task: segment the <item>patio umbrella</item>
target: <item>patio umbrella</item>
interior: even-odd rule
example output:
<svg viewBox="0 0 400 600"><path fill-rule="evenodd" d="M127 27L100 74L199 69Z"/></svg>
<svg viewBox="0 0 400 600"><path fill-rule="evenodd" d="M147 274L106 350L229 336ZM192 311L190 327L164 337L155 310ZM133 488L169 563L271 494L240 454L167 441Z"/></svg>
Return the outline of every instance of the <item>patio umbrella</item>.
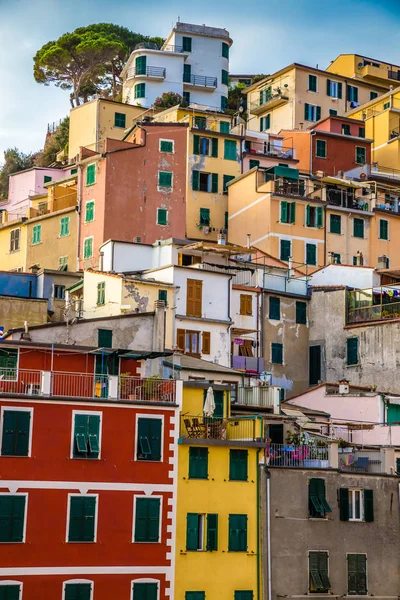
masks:
<svg viewBox="0 0 400 600"><path fill-rule="evenodd" d="M212 387L210 386L207 391L206 399L204 405L203 412L206 417L212 417L214 413L215 409L215 406L214 395Z"/></svg>

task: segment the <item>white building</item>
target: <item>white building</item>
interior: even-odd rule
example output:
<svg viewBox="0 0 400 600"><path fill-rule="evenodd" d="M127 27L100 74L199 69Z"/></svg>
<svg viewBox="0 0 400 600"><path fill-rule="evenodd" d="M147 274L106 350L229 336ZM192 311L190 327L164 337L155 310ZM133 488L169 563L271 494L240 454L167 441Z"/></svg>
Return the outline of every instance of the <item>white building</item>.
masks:
<svg viewBox="0 0 400 600"><path fill-rule="evenodd" d="M138 106L151 107L155 100L164 93L173 92L180 94L188 105L194 103L226 110L228 94L229 62L229 49L233 42L225 29L177 22L175 26L160 49L153 43L139 43L132 53L122 72L123 82L123 101Z"/></svg>

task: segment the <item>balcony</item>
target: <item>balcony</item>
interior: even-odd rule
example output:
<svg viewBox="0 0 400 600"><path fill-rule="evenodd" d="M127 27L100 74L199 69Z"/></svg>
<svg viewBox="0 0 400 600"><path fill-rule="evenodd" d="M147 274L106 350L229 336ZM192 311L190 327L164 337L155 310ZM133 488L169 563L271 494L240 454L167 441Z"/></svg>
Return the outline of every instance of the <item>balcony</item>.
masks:
<svg viewBox="0 0 400 600"><path fill-rule="evenodd" d="M189 53L189 51L188 50L184 50L183 46L173 45L167 45L162 47L162 51L177 53Z"/></svg>
<svg viewBox="0 0 400 600"><path fill-rule="evenodd" d="M223 443L241 442L258 444L262 448L264 445L263 420L258 417L237 417L221 418L200 416L185 414L181 416L180 437L185 440L189 440L189 443L194 440L206 440L214 442Z"/></svg>
<svg viewBox="0 0 400 600"><path fill-rule="evenodd" d="M400 319L400 285L386 286L356 290L347 292L347 324L379 321L387 319Z"/></svg>
<svg viewBox="0 0 400 600"><path fill-rule="evenodd" d="M332 188L326 188L326 199L328 204L353 210L368 211L372 210L370 194L366 200L363 196L356 196L354 189L343 190Z"/></svg>
<svg viewBox="0 0 400 600"><path fill-rule="evenodd" d="M199 87L208 90L212 91L216 89L217 85L217 78L215 77L204 76L194 75L187 76L184 74L183 78L183 82L186 86L198 88Z"/></svg>
<svg viewBox="0 0 400 600"><path fill-rule="evenodd" d="M163 67L148 66L144 69L137 69L133 66L128 69L127 77L128 79L133 78L149 78L159 80L165 79L166 73L166 69Z"/></svg>
<svg viewBox="0 0 400 600"><path fill-rule="evenodd" d="M232 357L232 368L237 370L241 370L251 374L258 374L264 372L264 359L255 357L234 355Z"/></svg>
<svg viewBox="0 0 400 600"><path fill-rule="evenodd" d="M327 442L320 442L313 440L309 443L300 445L282 444L267 444L265 452L267 465L273 467L306 468L318 468L325 469L330 467L330 454Z"/></svg>
<svg viewBox="0 0 400 600"><path fill-rule="evenodd" d="M339 470L345 472L367 474L380 474L385 473L385 463L383 454L380 449L374 450L358 450L350 448L346 449L339 449Z"/></svg>
<svg viewBox="0 0 400 600"><path fill-rule="evenodd" d="M389 70L388 73L388 78L391 80L400 81L400 69L399 69L395 71L393 70Z"/></svg>
<svg viewBox="0 0 400 600"><path fill-rule="evenodd" d="M176 382L172 380L166 380L155 378L142 379L142 378L120 375L101 375L90 373L77 373L18 369L0 369L0 395L23 396L83 398L103 400L125 400L155 403L159 402L166 403L175 403L176 395Z"/></svg>
<svg viewBox="0 0 400 600"><path fill-rule="evenodd" d="M257 155L269 157L274 157L284 159L294 159L294 151L293 147L283 147L282 145L272 142L251 142L247 140L244 143L244 152L250 154L252 158L254 154Z"/></svg>
<svg viewBox="0 0 400 600"><path fill-rule="evenodd" d="M278 92L269 94L263 101L258 100L250 103L250 112L255 115L262 114L262 113L285 104L289 101L289 98L280 92Z"/></svg>
<svg viewBox="0 0 400 600"><path fill-rule="evenodd" d="M239 386L237 392L235 404L242 406L253 406L257 407L270 408L274 414L278 414L280 405L279 394L279 388L270 386Z"/></svg>

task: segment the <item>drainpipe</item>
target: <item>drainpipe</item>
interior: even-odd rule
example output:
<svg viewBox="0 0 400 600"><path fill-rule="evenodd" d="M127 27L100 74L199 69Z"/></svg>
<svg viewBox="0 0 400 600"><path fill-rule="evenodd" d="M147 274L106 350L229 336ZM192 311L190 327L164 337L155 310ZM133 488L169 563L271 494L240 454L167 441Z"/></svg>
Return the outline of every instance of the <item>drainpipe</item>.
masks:
<svg viewBox="0 0 400 600"><path fill-rule="evenodd" d="M324 266L326 266L327 262L327 207L325 204L323 207L324 222L323 220L324 232Z"/></svg>
<svg viewBox="0 0 400 600"><path fill-rule="evenodd" d="M270 482L271 474L269 470L264 466L265 475L266 473L267 483L266 489L267 497L267 559L267 578L268 600L272 600L272 583L271 560L271 518L270 495Z"/></svg>
<svg viewBox="0 0 400 600"><path fill-rule="evenodd" d="M82 172L82 166L78 164L78 184L77 189L78 187L77 208L77 248L76 271L80 271L80 248L81 226L81 214L82 192L82 179L83 181Z"/></svg>
<svg viewBox="0 0 400 600"><path fill-rule="evenodd" d="M230 316L231 308L231 282L234 276L230 276L228 282L228 320L231 320L231 314ZM227 328L228 340L228 356L230 360L228 362L231 366L232 364L231 342L231 325L229 324Z"/></svg>
<svg viewBox="0 0 400 600"><path fill-rule="evenodd" d="M258 448L256 456L256 482L257 504L256 522L257 524L257 600L261 600L261 583L260 579L261 571L261 560L260 537L260 476L259 455L261 450L262 449Z"/></svg>

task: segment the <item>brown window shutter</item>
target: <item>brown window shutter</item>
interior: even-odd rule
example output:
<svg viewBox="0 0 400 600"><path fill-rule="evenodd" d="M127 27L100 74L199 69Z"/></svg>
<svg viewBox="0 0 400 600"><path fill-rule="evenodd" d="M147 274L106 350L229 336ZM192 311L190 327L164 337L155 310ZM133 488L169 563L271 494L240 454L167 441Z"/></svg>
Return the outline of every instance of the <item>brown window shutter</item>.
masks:
<svg viewBox="0 0 400 600"><path fill-rule="evenodd" d="M240 296L240 314L243 315L245 314L246 306L246 296L242 294Z"/></svg>
<svg viewBox="0 0 400 600"><path fill-rule="evenodd" d="M249 295L246 297L247 303L247 308L246 306L247 311L246 314L248 315L252 315L252 297L253 296Z"/></svg>
<svg viewBox="0 0 400 600"><path fill-rule="evenodd" d="M177 332L177 346L180 350L184 352L185 350L185 330L182 329L178 329Z"/></svg>
<svg viewBox="0 0 400 600"><path fill-rule="evenodd" d="M210 332L203 332L202 337L202 354L206 354L209 355L210 353Z"/></svg>
<svg viewBox="0 0 400 600"><path fill-rule="evenodd" d="M187 282L187 297L186 314L190 316L194 316L194 286L196 282L195 280L188 279Z"/></svg>
<svg viewBox="0 0 400 600"><path fill-rule="evenodd" d="M202 281L195 280L195 284L194 293L195 293L194 300L194 311L193 316L201 317L202 315Z"/></svg>

